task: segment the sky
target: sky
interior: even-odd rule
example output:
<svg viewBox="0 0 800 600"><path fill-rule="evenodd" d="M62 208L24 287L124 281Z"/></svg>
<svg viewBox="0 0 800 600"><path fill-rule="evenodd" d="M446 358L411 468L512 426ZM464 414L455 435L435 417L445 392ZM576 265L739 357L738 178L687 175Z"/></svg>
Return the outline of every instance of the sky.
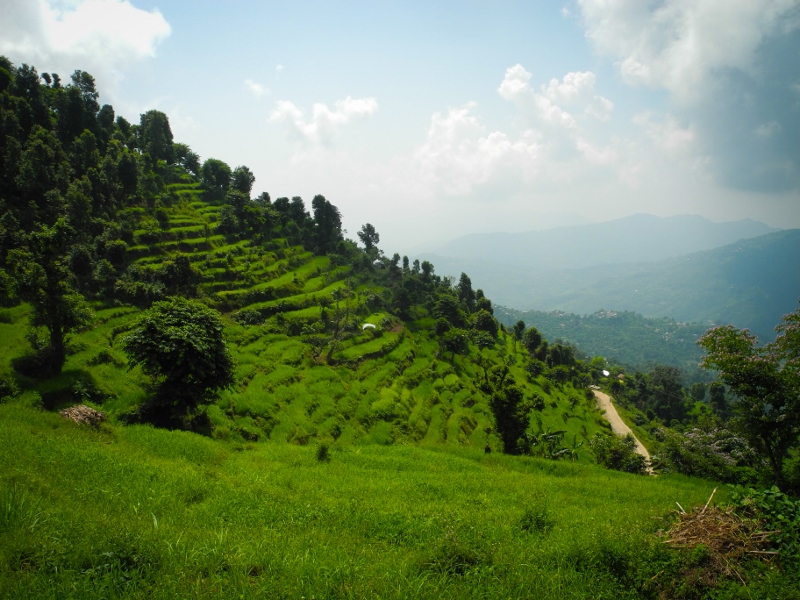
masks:
<svg viewBox="0 0 800 600"><path fill-rule="evenodd" d="M800 228L800 0L574 0L346 1L0 0L0 54L63 78L79 68L94 75L101 98L132 123L151 108L168 114L175 141L186 143L202 157L250 167L256 177L254 193L303 198L307 205L320 193L340 209L350 239L366 222L376 226L385 253L407 253L470 233L528 231L561 225L606 221L642 212L662 216L697 214L717 222L751 218L779 228Z"/></svg>

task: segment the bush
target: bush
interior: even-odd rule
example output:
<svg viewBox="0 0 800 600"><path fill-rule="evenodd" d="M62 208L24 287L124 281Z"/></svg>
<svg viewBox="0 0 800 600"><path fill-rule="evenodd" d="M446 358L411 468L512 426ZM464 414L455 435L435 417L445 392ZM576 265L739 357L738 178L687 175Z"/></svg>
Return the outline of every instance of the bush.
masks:
<svg viewBox="0 0 800 600"><path fill-rule="evenodd" d="M322 443L317 446L316 453L316 458L318 462L329 462L331 457L330 456L330 449L327 443Z"/></svg>
<svg viewBox="0 0 800 600"><path fill-rule="evenodd" d="M760 490L739 488L735 488L731 496L732 502L738 511L748 517L757 519L762 522L762 530L775 532L771 539L782 560L784 567L797 569L800 565L800 499L793 499L780 491L777 487L773 486L769 489Z"/></svg>
<svg viewBox="0 0 800 600"><path fill-rule="evenodd" d="M520 520L519 526L522 531L528 533L546 533L554 526L554 521L546 507L542 506L537 506L526 509Z"/></svg>
<svg viewBox="0 0 800 600"><path fill-rule="evenodd" d="M2 375L0 378L0 401L4 401L19 394L19 388L13 376L9 375Z"/></svg>
<svg viewBox="0 0 800 600"><path fill-rule="evenodd" d="M612 435L598 433L589 440L589 447L598 463L610 469L631 473L640 474L646 474L646 462L644 457L635 452L635 440L630 433L622 439Z"/></svg>
<svg viewBox="0 0 800 600"><path fill-rule="evenodd" d="M750 485L757 483L761 474L768 472L768 466L749 445L745 439L719 424L706 424L706 426L695 428L683 433L665 428L657 428L654 432L656 439L661 443L657 451L659 468L666 472L674 472L731 483Z"/></svg>

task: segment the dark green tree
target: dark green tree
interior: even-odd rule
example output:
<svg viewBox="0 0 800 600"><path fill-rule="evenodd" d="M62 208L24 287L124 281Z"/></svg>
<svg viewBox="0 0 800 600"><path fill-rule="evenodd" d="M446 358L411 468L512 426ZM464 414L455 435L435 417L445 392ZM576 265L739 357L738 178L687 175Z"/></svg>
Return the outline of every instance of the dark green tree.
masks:
<svg viewBox="0 0 800 600"><path fill-rule="evenodd" d="M380 240L380 236L373 226L369 222L361 226L363 227L356 233L367 251L376 248Z"/></svg>
<svg viewBox="0 0 800 600"><path fill-rule="evenodd" d="M436 318L445 318L453 327L465 328L467 325L467 318L457 298L449 292L440 295L434 307L433 313Z"/></svg>
<svg viewBox="0 0 800 600"><path fill-rule="evenodd" d="M341 215L338 209L328 201L321 195L316 195L312 201L312 206L314 222L314 232L313 239L316 252L320 254L324 254L334 252L338 244L342 239L341 226Z"/></svg>
<svg viewBox="0 0 800 600"><path fill-rule="evenodd" d="M502 440L504 453L511 454L520 454L523 450L523 442L526 431L529 425L529 416L532 405L526 400L522 389L517 385L506 383L504 378L502 384L492 393L491 408L495 418L497 432Z"/></svg>
<svg viewBox="0 0 800 600"><path fill-rule="evenodd" d="M129 358L130 368L141 366L143 372L151 377L157 392L144 408L153 419L161 423L175 425L182 419L192 416L201 405L213 402L218 391L233 385L235 363L226 345L223 334L223 324L219 313L199 302L179 297L173 297L156 303L147 311L123 340L123 346Z"/></svg>
<svg viewBox="0 0 800 600"><path fill-rule="evenodd" d="M68 334L91 321L93 315L84 299L72 286L74 279L69 266L69 241L71 237L71 228L61 219L51 227L44 227L29 235L25 247L12 250L9 254L9 262L12 267L16 284L16 291L20 298L30 303L33 309L30 324L34 327L45 327L49 335L49 345L42 354L41 366L47 375L59 373L66 360L65 342Z"/></svg>
<svg viewBox="0 0 800 600"><path fill-rule="evenodd" d="M472 315L473 327L476 330L485 332L489 334L494 338L497 336L498 330L498 323L488 311L481 309L476 312Z"/></svg>
<svg viewBox="0 0 800 600"><path fill-rule="evenodd" d="M679 368L657 364L650 373L650 386L653 397L652 408L656 415L668 424L674 419L679 421L685 418L687 412L687 408L681 383L681 374Z"/></svg>
<svg viewBox="0 0 800 600"><path fill-rule="evenodd" d="M230 185L231 175L231 170L229 166L221 160L210 158L203 163L201 170L201 178L203 185L216 200L223 199Z"/></svg>
<svg viewBox="0 0 800 600"><path fill-rule="evenodd" d="M523 344L530 354L533 355L541 345L543 340L542 336L538 330L534 327L531 327L525 331L522 338Z"/></svg>
<svg viewBox="0 0 800 600"><path fill-rule="evenodd" d="M451 353L451 360L453 360L456 354L462 355L469 353L469 340L468 331L455 327L446 331L441 338L441 346L443 350Z"/></svg>
<svg viewBox="0 0 800 600"><path fill-rule="evenodd" d="M494 312L491 300L486 298L482 290L476 290L476 295L475 310L484 310L488 312L493 316Z"/></svg>
<svg viewBox="0 0 800 600"><path fill-rule="evenodd" d="M235 190L244 194L249 198L252 188L256 178L250 169L246 166L241 165L235 168L232 173L230 187Z"/></svg>
<svg viewBox="0 0 800 600"><path fill-rule="evenodd" d="M181 166L186 171L195 177L199 177L201 172L200 156L192 150L188 145L181 143L174 143L173 147L175 162Z"/></svg>
<svg viewBox="0 0 800 600"><path fill-rule="evenodd" d="M143 151L149 154L153 161L164 161L168 164L172 164L175 159L173 147L173 137L167 115L161 111L151 110L140 116L140 123L139 134L141 139L140 144Z"/></svg>
<svg viewBox="0 0 800 600"><path fill-rule="evenodd" d="M515 343L521 341L525 330L525 325L524 321L520 320L513 326L513 335Z"/></svg>
<svg viewBox="0 0 800 600"><path fill-rule="evenodd" d="M466 273L462 272L458 283L456 289L459 300L463 303L469 313L473 312L475 305L475 293L472 287L471 280Z"/></svg>

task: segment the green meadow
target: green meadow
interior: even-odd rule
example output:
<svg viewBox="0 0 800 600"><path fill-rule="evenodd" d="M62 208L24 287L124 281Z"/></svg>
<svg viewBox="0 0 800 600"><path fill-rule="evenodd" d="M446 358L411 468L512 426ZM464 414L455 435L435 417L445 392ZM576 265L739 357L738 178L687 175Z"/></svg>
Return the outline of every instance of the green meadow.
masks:
<svg viewBox="0 0 800 600"><path fill-rule="evenodd" d="M651 478L608 471L593 465L490 453L470 446L331 444L327 460L320 460L320 446L265 442L221 441L186 432L104 424L96 429L78 425L20 400L0 405L0 591L11 598L267 598L619 598L656 597L666 589L676 592L674 577L682 565L654 533L670 524L677 500L684 508L705 503L715 484L674 475ZM758 590L769 590L772 574L766 569Z"/></svg>

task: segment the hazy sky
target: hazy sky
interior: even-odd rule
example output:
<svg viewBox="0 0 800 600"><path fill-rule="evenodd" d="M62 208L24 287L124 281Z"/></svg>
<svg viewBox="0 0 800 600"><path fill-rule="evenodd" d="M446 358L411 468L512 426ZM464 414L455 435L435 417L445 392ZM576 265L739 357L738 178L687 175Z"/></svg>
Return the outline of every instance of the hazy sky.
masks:
<svg viewBox="0 0 800 600"><path fill-rule="evenodd" d="M753 218L777 227L800 227L800 0L683 0L459 1L285 2L218 0L0 0L0 54L66 79L77 68L94 74L103 101L134 123L151 107L168 113L175 139L188 144L204 158L220 158L233 167L244 163L256 174L255 192L268 191L272 197L301 195L308 203L319 192L340 209L351 239L364 222L374 224L385 252L407 252L419 244L483 231L524 231L560 223L609 220L641 211L658 215L699 214L716 221Z"/></svg>

